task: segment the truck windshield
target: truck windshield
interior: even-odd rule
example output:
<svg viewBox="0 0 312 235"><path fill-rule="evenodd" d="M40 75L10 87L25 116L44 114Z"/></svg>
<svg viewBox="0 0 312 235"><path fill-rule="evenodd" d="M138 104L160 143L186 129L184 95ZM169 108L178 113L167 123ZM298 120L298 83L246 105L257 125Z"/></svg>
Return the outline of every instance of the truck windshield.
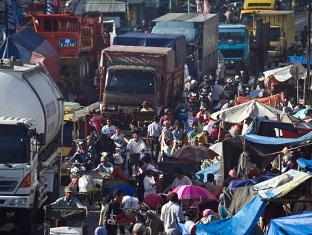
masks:
<svg viewBox="0 0 312 235"><path fill-rule="evenodd" d="M25 163L29 161L29 154L28 147L30 143L28 135L28 130L22 125L0 125L0 163Z"/></svg>
<svg viewBox="0 0 312 235"><path fill-rule="evenodd" d="M281 36L280 33L281 35L280 31L280 28L270 28L270 41L279 41Z"/></svg>
<svg viewBox="0 0 312 235"><path fill-rule="evenodd" d="M253 25L253 13L245 13L241 15L241 23L245 25Z"/></svg>
<svg viewBox="0 0 312 235"><path fill-rule="evenodd" d="M239 32L241 31L235 32L228 31L226 32L219 32L219 42L226 43L244 43L245 41L245 32Z"/></svg>
<svg viewBox="0 0 312 235"><path fill-rule="evenodd" d="M154 92L155 83L156 75L149 71L135 70L110 70L108 73L108 78L106 83L105 92L123 92L127 93L146 94L153 94Z"/></svg>

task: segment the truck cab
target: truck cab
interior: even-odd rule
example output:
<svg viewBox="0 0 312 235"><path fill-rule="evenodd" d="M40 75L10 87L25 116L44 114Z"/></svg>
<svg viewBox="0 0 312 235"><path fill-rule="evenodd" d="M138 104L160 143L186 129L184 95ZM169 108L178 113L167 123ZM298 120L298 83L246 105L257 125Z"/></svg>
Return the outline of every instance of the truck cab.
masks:
<svg viewBox="0 0 312 235"><path fill-rule="evenodd" d="M249 61L250 52L249 41L249 33L245 25L236 25L227 24L219 26L219 39L218 48L222 53L224 57L225 65L228 68L233 67L235 68L238 61L242 59L245 61Z"/></svg>

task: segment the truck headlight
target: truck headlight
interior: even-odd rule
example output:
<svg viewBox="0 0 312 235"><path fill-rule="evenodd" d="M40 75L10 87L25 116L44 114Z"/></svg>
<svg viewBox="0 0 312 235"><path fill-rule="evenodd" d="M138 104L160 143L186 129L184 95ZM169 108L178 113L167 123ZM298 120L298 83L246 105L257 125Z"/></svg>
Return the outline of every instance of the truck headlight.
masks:
<svg viewBox="0 0 312 235"><path fill-rule="evenodd" d="M27 204L27 198L19 198L17 199L10 200L12 201L9 203L9 205L14 206L23 206Z"/></svg>

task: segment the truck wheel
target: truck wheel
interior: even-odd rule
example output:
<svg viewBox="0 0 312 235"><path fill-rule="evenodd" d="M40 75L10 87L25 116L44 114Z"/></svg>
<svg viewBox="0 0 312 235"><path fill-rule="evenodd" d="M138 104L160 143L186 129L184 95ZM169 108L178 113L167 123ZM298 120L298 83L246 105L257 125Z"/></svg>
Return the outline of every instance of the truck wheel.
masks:
<svg viewBox="0 0 312 235"><path fill-rule="evenodd" d="M35 233L36 213L37 209L35 205L33 208L27 210L21 210L17 212L17 218L14 220L18 222L19 227L19 231L22 231L22 234L29 235L35 234Z"/></svg>

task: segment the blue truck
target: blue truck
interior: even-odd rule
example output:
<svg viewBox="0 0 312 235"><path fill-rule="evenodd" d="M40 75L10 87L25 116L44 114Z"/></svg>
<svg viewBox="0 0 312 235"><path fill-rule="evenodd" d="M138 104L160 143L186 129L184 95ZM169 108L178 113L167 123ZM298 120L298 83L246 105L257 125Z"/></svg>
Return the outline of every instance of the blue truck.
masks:
<svg viewBox="0 0 312 235"><path fill-rule="evenodd" d="M234 24L225 24L223 25L219 25L219 38L218 49L223 53L226 68L235 68L238 62L242 59L248 63L250 59L250 54L249 33L246 25Z"/></svg>
<svg viewBox="0 0 312 235"><path fill-rule="evenodd" d="M185 35L187 42L187 54L186 63L188 67L190 75L194 77L199 77L213 71L217 68L218 58L218 52L217 48L218 44L218 33L219 17L215 14L208 14L207 16L197 13L170 13L153 20L150 22L151 32L157 34L179 34Z"/></svg>

